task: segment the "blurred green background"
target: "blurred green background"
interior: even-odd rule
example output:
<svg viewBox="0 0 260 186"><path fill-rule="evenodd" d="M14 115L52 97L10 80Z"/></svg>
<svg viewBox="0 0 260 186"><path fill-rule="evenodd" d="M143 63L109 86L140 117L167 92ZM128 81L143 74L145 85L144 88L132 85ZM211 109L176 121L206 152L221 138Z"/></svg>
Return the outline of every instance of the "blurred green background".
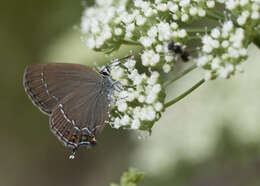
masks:
<svg viewBox="0 0 260 186"><path fill-rule="evenodd" d="M141 140L137 138L143 134L127 131L117 130L107 127L99 138L99 144L91 150L79 149L78 158L72 161L67 158L71 150L64 147L49 130L48 117L42 114L30 101L25 94L22 83L24 69L28 64L44 62L72 62L92 65L108 61L112 58L88 50L81 41L78 29L83 8L81 0L59 0L53 1L11 0L9 1L1 1L0 12L1 25L0 30L0 51L1 56L0 79L1 90L0 125L0 186L23 186L34 185L41 186L50 185L105 186L112 182L118 182L121 173L129 167L136 167L145 172L145 181L142 185L156 186L160 185L169 186L260 186L260 180L259 174L260 168L260 113L260 97L259 50L253 46L250 46L250 57L244 66L246 73L240 74L229 80L219 80L208 82L189 96L166 111L162 118L155 126L151 136ZM168 99L177 95L200 79L202 71L196 70L170 87L167 91ZM122 56L128 54L129 48L125 48L116 55ZM176 67L175 73L186 67L180 63Z"/></svg>

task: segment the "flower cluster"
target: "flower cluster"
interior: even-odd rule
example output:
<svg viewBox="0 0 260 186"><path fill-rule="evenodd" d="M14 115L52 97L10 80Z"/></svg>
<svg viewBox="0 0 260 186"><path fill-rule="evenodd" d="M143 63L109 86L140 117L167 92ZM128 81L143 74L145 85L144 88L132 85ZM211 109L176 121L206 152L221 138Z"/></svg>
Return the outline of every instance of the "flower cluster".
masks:
<svg viewBox="0 0 260 186"><path fill-rule="evenodd" d="M218 27L211 30L210 34L206 35L202 37L202 45L200 54L199 52L199 56L196 60L197 66L202 67L206 69L205 78L206 80L215 78L219 76L223 78L227 78L231 75L237 70L241 70L239 65L247 56L247 50L245 47L245 33L244 29L240 28L236 28L231 21L228 21L223 24L222 28Z"/></svg>
<svg viewBox="0 0 260 186"><path fill-rule="evenodd" d="M153 72L147 72L139 73L135 67L136 61L133 59L128 59L126 62L120 65L113 66L111 70L111 77L116 81L120 82L124 90L118 91L114 91L115 102L111 104L110 120L109 124L116 128L120 128L118 127L133 129L148 130L152 127L153 123L159 119L163 110L164 94L163 88L160 81L159 73L155 71Z"/></svg>
<svg viewBox="0 0 260 186"><path fill-rule="evenodd" d="M226 21L219 26L212 29L210 33L205 35L201 37L202 45L200 48L199 57L195 60L198 66L202 67L206 70L205 75L205 80L213 79L217 77L228 78L232 75L237 71L241 71L242 69L240 64L247 58L247 48L249 43L248 34L250 32L253 36L255 32L259 32L260 28L260 0L217 0L216 2L220 3L225 5L225 7L229 12L229 17L231 18L226 18Z"/></svg>
<svg viewBox="0 0 260 186"><path fill-rule="evenodd" d="M81 25L81 32L86 35L82 38L90 49L102 50L102 48L114 48L120 38L124 36L123 25L121 24L121 20L115 21L119 16L126 11L126 6L127 0L122 0L118 1L112 0L96 0L96 6L87 8L83 14Z"/></svg>
<svg viewBox="0 0 260 186"><path fill-rule="evenodd" d="M163 85L160 74L162 71L168 73L173 69L174 65L177 60L187 61L189 60L195 62L198 66L205 70L205 79L207 80L219 77L228 78L236 72L241 70L240 65L247 57L247 49L254 35L259 35L260 26L260 0L170 0L132 0L96 0L95 6L86 8L83 14L81 22L81 27L82 39L90 49L110 53L117 49L123 44L138 45L143 48L140 54L140 61L138 65L143 71L137 70L133 58L122 66L115 66L112 70L112 77L124 86L124 91L116 92L116 102L113 107L110 118L112 125L116 128L122 127L126 128L137 129L150 130L154 122L160 118L160 114L164 109L164 94ZM181 55L169 49L169 43L174 43L174 46L178 46L185 54ZM203 24L210 23L208 27L193 28L191 25L194 21L198 22L202 20ZM218 11L219 7L224 7L226 11Z"/></svg>
<svg viewBox="0 0 260 186"><path fill-rule="evenodd" d="M228 10L232 12L232 13L236 18L236 22L241 26L252 25L252 28L258 29L259 29L259 25L258 27L254 27L260 23L260 1L258 0L218 0L218 2L225 4L225 6L227 9Z"/></svg>
<svg viewBox="0 0 260 186"><path fill-rule="evenodd" d="M132 42L143 46L144 50L141 56L143 65L149 67L162 67L163 71L167 73L171 70L175 61L173 55L169 52L167 47L169 42L173 40L177 43L184 45L188 35L185 29L184 29L179 26L179 22L188 22L206 15L206 9L215 7L215 3L213 0L209 1L203 0L198 1L182 0L174 2L162 0L155 0L155 2L141 0L129 1L123 0L121 1L112 0L108 1L97 1L96 7L88 8L86 9L82 18L81 26L81 30L84 35L84 39L88 47L96 50L109 52L120 47L121 44Z"/></svg>

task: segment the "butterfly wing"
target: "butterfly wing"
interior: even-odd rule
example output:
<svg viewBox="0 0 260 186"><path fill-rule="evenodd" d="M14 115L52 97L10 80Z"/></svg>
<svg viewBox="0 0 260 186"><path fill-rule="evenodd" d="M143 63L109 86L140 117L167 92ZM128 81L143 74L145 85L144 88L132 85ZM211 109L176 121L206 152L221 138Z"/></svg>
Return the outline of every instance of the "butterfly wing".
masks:
<svg viewBox="0 0 260 186"><path fill-rule="evenodd" d="M49 63L45 64L35 64L28 66L24 74L24 86L27 93L29 97L36 106L45 114L50 115L57 104L60 101L67 95L73 91L81 86L95 86L96 83L102 81L102 76L98 73L90 68L82 65L77 64L59 63Z"/></svg>
<svg viewBox="0 0 260 186"><path fill-rule="evenodd" d="M58 103L50 117L50 127L53 133L63 142L65 146L77 147L82 145L90 146L90 138L94 137L103 129L105 120L108 118L109 101L106 96L103 95L99 92L102 90L102 86L98 87L84 86L79 90L66 96Z"/></svg>

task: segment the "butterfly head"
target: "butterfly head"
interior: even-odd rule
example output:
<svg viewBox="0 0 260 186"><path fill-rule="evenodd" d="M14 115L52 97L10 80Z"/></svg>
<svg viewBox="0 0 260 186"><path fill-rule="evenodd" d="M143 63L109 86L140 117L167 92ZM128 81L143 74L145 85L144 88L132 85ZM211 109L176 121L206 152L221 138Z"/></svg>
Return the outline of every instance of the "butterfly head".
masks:
<svg viewBox="0 0 260 186"><path fill-rule="evenodd" d="M105 66L99 73L105 76L110 76L110 73L109 66Z"/></svg>

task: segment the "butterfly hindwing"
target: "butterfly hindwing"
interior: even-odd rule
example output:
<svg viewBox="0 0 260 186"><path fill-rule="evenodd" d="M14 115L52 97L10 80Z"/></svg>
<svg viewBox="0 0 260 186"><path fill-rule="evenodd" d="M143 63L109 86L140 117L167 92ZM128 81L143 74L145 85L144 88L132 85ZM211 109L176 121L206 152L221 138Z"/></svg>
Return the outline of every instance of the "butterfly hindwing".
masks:
<svg viewBox="0 0 260 186"><path fill-rule="evenodd" d="M77 147L85 143L89 143L89 138L94 137L103 129L104 123L108 116L108 102L107 98L98 94L102 87L95 87L91 90L83 87L80 91L73 92L65 97L58 103L50 117L50 127L53 133L67 146Z"/></svg>

